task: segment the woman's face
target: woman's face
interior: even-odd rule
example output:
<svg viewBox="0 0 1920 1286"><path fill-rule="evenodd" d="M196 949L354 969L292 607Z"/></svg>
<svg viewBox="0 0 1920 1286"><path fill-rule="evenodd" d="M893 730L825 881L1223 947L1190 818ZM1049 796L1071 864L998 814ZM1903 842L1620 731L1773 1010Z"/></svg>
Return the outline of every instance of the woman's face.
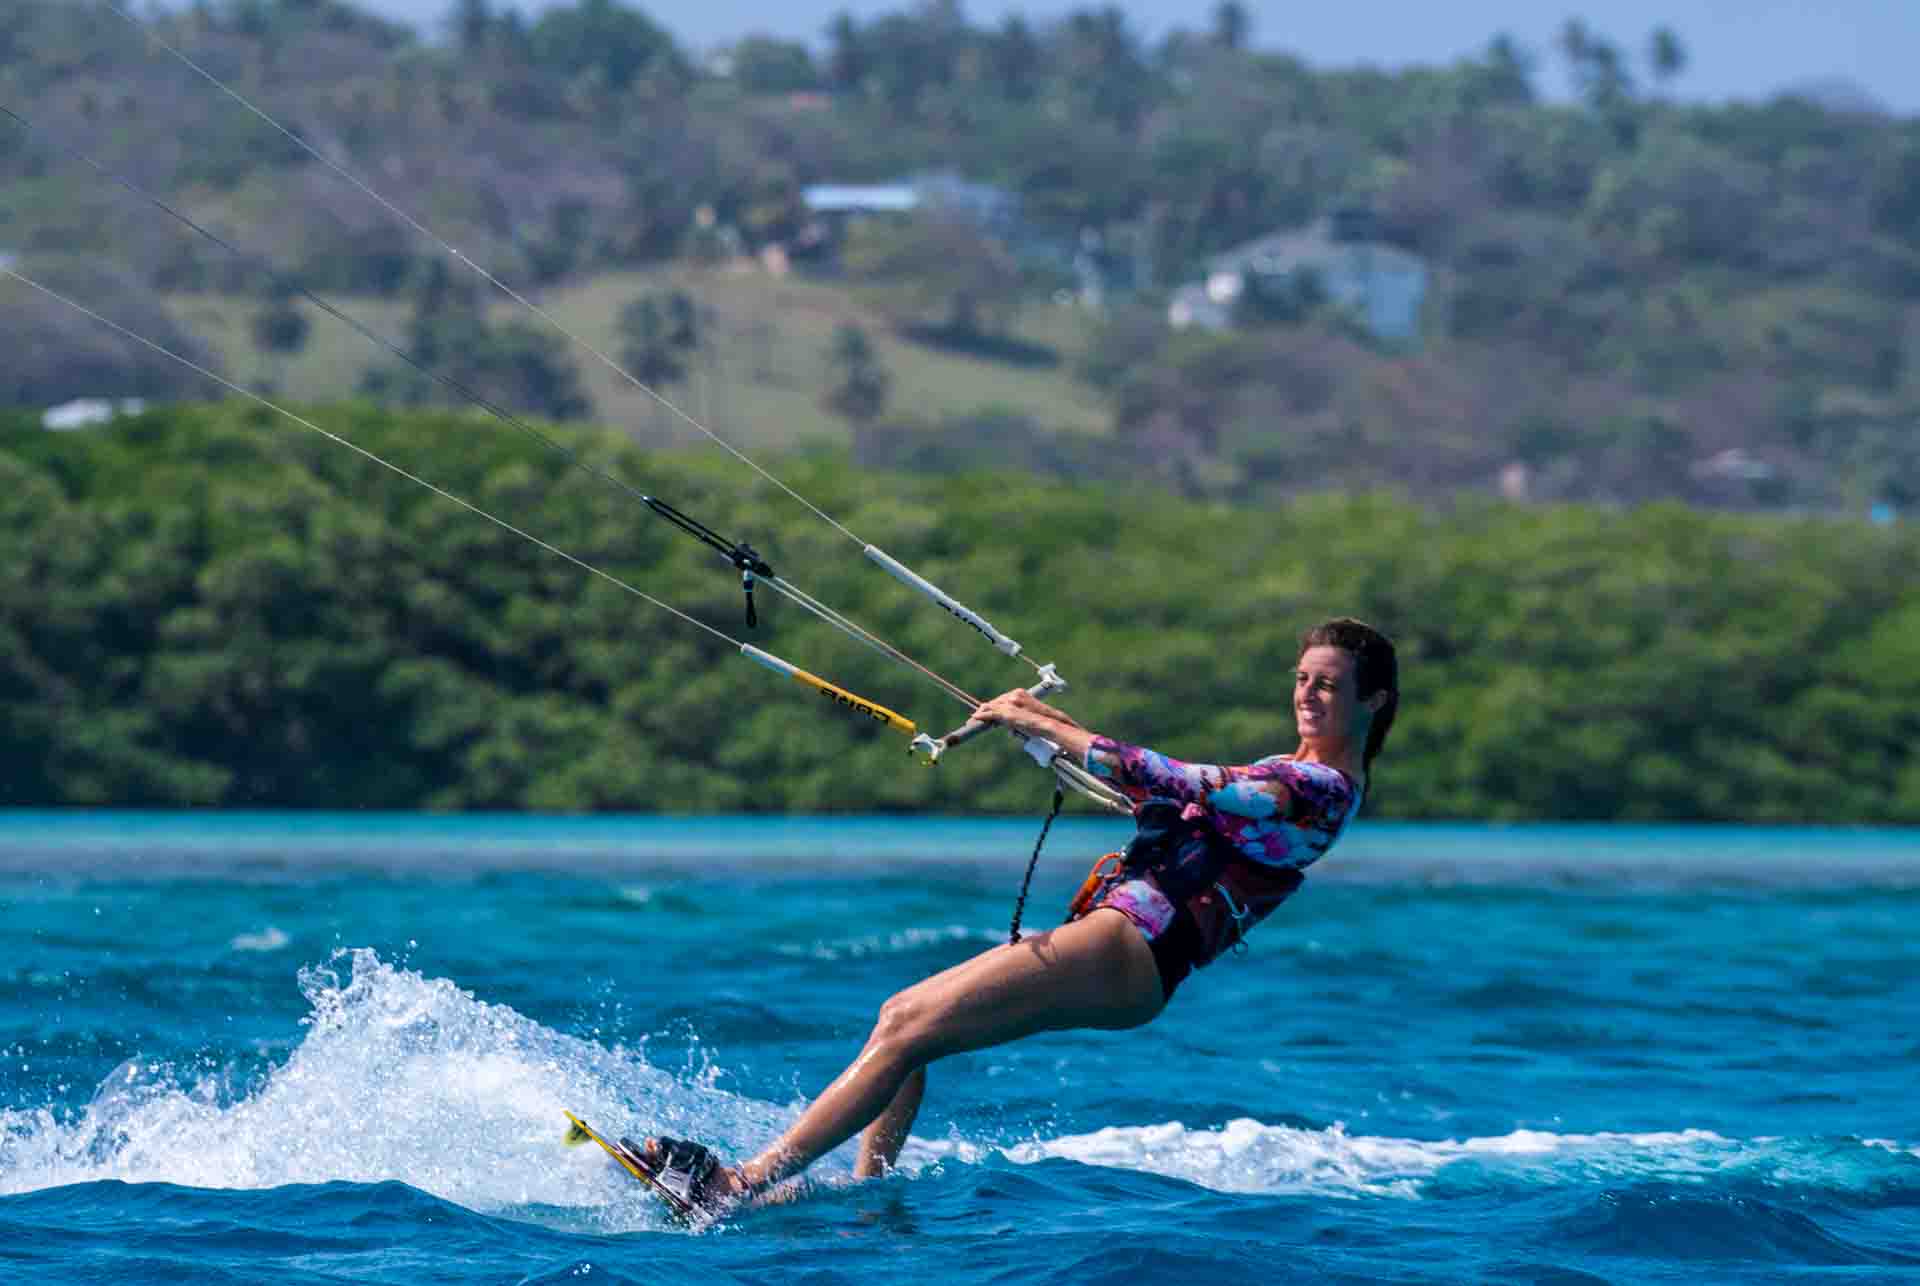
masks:
<svg viewBox="0 0 1920 1286"><path fill-rule="evenodd" d="M1359 697L1356 676L1356 657L1345 649L1331 646L1308 647L1297 663L1294 681L1293 704L1299 735L1304 739L1357 740L1368 718L1381 703L1381 693L1364 702Z"/></svg>

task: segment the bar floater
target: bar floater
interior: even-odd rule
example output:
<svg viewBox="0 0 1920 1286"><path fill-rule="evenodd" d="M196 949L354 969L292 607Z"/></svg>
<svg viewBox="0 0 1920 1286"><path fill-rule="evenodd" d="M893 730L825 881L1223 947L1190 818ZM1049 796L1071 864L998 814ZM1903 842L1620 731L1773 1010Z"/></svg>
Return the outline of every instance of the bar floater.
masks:
<svg viewBox="0 0 1920 1286"><path fill-rule="evenodd" d="M1021 644L1003 635L988 621L875 546L868 543L862 553L901 583L923 594L956 618L976 630L998 650L1009 657L1018 657L1021 652Z"/></svg>
<svg viewBox="0 0 1920 1286"><path fill-rule="evenodd" d="M794 680L820 693L841 707L912 737L918 734L917 724L895 712L848 691L763 650L743 643L739 649L743 655L767 668Z"/></svg>

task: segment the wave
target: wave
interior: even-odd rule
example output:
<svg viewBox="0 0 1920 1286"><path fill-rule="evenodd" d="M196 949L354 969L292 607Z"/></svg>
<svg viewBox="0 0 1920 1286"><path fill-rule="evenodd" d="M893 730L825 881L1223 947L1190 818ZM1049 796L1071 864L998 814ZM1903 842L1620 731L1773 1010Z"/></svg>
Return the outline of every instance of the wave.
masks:
<svg viewBox="0 0 1920 1286"><path fill-rule="evenodd" d="M1808 1266L1920 1265L1920 1257L1855 1243L1826 1230L1798 1209L1736 1193L1703 1192L1670 1185L1653 1184L1599 1194L1573 1213L1553 1222L1554 1243L1593 1254L1662 1261L1740 1261Z"/></svg>
<svg viewBox="0 0 1920 1286"><path fill-rule="evenodd" d="M119 1066L78 1111L0 1109L0 1197L107 1180L213 1189L256 1189L298 1184L399 1182L471 1210L549 1222L552 1210L593 1232L661 1227L653 1202L594 1150L559 1146L567 1108L614 1135L667 1132L701 1138L737 1155L768 1142L794 1118L798 1106L757 1101L718 1087L723 1071L702 1057L698 1035L686 1065L673 1073L649 1063L644 1052L562 1034L442 979L429 979L356 948L298 974L310 1008L303 1037L286 1058L234 1086L232 1071L132 1060ZM1488 1138L1429 1140L1351 1134L1343 1125L1274 1124L1243 1118L1209 1129L1171 1121L1020 1141L913 1137L901 1161L908 1181L947 1167L1070 1161L1112 1175L1158 1176L1220 1193L1365 1199L1442 1200L1576 1188L1610 1190L1673 1183L1722 1194L1790 1195L1864 1205L1920 1206L1920 1147L1887 1139L1732 1139L1708 1130L1575 1134L1523 1130ZM818 1169L831 1181L848 1173L843 1153Z"/></svg>
<svg viewBox="0 0 1920 1286"><path fill-rule="evenodd" d="M1667 1182L1831 1196L1872 1204L1920 1204L1920 1151L1884 1140L1764 1138L1738 1141L1701 1128L1659 1132L1570 1134L1522 1130L1499 1136L1439 1141L1353 1135L1341 1124L1320 1128L1267 1124L1244 1117L1216 1128L1192 1129L1178 1122L1106 1128L1092 1133L1024 1142L1004 1149L1006 1157L1021 1164L1056 1159L1153 1173L1223 1193L1443 1199L1562 1187ZM902 1159L928 1165L949 1156L978 1161L981 1150L945 1140L909 1151Z"/></svg>

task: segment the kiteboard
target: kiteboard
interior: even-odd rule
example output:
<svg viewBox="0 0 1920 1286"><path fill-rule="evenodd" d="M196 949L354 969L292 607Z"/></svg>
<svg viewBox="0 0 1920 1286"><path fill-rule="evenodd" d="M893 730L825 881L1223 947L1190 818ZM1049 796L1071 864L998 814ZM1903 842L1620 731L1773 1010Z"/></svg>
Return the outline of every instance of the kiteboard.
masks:
<svg viewBox="0 0 1920 1286"><path fill-rule="evenodd" d="M565 1139L567 1146L580 1146L590 1141L597 1144L629 1173L648 1187L661 1200L675 1220L696 1227L702 1226L711 1221L711 1216L662 1185L656 1171L641 1157L639 1147L625 1137L612 1142L594 1130L578 1116L563 1109L570 1123Z"/></svg>

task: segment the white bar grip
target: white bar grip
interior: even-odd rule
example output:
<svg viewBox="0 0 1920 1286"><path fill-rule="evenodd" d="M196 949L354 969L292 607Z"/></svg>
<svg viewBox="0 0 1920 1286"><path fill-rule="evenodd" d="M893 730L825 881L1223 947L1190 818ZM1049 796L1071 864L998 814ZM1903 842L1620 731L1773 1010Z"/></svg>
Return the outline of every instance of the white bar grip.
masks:
<svg viewBox="0 0 1920 1286"><path fill-rule="evenodd" d="M1001 633L982 617L875 546L868 543L863 550L865 555L901 583L922 593L956 618L982 634L997 650L1010 657L1019 656L1022 645Z"/></svg>
<svg viewBox="0 0 1920 1286"><path fill-rule="evenodd" d="M755 646L748 644L740 644L740 651L742 655L775 672L790 678L795 677L797 668L790 663Z"/></svg>

